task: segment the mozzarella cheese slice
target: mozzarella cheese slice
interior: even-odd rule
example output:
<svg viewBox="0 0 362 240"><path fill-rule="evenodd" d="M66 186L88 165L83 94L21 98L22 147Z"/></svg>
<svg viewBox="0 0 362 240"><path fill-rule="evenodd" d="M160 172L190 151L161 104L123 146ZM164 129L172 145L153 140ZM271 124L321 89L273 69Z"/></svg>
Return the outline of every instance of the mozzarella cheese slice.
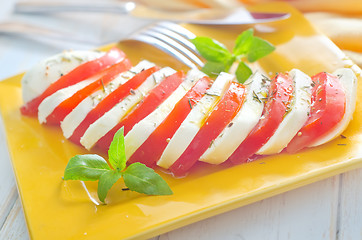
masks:
<svg viewBox="0 0 362 240"><path fill-rule="evenodd" d="M105 52L91 51L66 51L41 61L28 71L26 73L22 79L21 83L23 88L22 95L24 102L28 102L43 93L51 84L59 79L63 75L68 73L75 68L81 64L85 62L93 60L102 56Z"/></svg>
<svg viewBox="0 0 362 240"><path fill-rule="evenodd" d="M201 161L213 164L219 164L227 160L236 149L244 140L258 122L263 111L264 103L263 99L267 96L270 83L269 79L258 72L254 73L245 84L248 86L246 99L238 113L231 122L214 141L201 157L200 160Z"/></svg>
<svg viewBox="0 0 362 240"><path fill-rule="evenodd" d="M281 152L288 144L291 140L303 126L308 119L308 115L310 111L311 88L312 82L311 78L299 70L293 69L290 73L291 78L293 79L294 89L293 98L290 106L290 110L286 115L274 133L267 142L256 154L262 155L273 154Z"/></svg>
<svg viewBox="0 0 362 240"><path fill-rule="evenodd" d="M68 138L72 135L74 131L85 118L90 111L105 97L116 88L120 85L124 84L126 82L138 73L143 70L148 69L154 66L154 64L147 61L141 61L139 64L127 71L121 74L104 87L106 88L97 91L86 98L71 111L64 119L61 123L61 128L65 137Z"/></svg>
<svg viewBox="0 0 362 240"><path fill-rule="evenodd" d="M125 150L126 158L127 159L145 142L150 135L160 124L168 115L172 110L177 102L184 96L199 79L205 76L205 74L196 69L192 69L187 75L185 81L181 83L179 87L155 110L150 114L134 126L128 133L125 138L125 145L127 146Z"/></svg>
<svg viewBox="0 0 362 240"><path fill-rule="evenodd" d="M131 94L126 97L119 103L89 126L80 140L81 144L87 149L90 149L95 143L115 126L119 123L119 122L137 103L141 101L144 96L157 84L172 74L177 72L171 68L167 67L154 73L150 76Z"/></svg>
<svg viewBox="0 0 362 240"><path fill-rule="evenodd" d="M90 79L82 81L78 83L68 87L59 90L44 99L40 104L38 108L38 119L40 123L46 123L46 119L54 110L59 104L73 95L78 91L82 89L93 82L97 80L97 78L90 78Z"/></svg>
<svg viewBox="0 0 362 240"><path fill-rule="evenodd" d="M192 140L200 129L204 121L208 115L211 109L216 105L218 101L229 85L234 78L234 76L226 73L221 73L217 78L211 87L206 93L206 94L192 109L188 115L182 123L179 128L171 139L157 163L157 165L167 169L177 160L186 149Z"/></svg>
<svg viewBox="0 0 362 240"><path fill-rule="evenodd" d="M332 74L337 75L341 83L346 96L346 102L345 113L343 117L339 123L327 134L321 138L314 142L308 147L318 146L327 142L341 135L342 133L347 127L349 123L353 116L355 110L357 93L357 79L352 69L343 68L337 70Z"/></svg>

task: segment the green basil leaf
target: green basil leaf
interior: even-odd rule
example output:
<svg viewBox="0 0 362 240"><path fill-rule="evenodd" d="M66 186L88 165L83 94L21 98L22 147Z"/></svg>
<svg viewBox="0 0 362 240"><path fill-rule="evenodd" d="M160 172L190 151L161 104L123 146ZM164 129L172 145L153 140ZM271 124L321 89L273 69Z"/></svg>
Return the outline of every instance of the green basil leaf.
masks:
<svg viewBox="0 0 362 240"><path fill-rule="evenodd" d="M207 37L197 37L191 40L191 41L195 46L198 51L206 60L216 62L221 62L226 60L230 58L231 54L225 46L221 43L217 41Z"/></svg>
<svg viewBox="0 0 362 240"><path fill-rule="evenodd" d="M84 155L77 155L71 158L68 163L65 170L64 175L64 180L75 180L90 181L94 181L98 180L101 175L107 171L111 170L107 163L105 159L98 155L92 154L88 154Z"/></svg>
<svg viewBox="0 0 362 240"><path fill-rule="evenodd" d="M128 166L128 168L123 172L123 176L125 184L130 190L149 195L170 195L174 193L172 191L166 182L166 181L161 178L161 176L156 173L153 169L149 168L143 164L137 162Z"/></svg>
<svg viewBox="0 0 362 240"><path fill-rule="evenodd" d="M122 128L118 130L114 136L113 140L110 145L110 147L108 151L109 161L112 167L118 171L122 171L125 168L126 164L125 148L124 139L124 131L123 126Z"/></svg>
<svg viewBox="0 0 362 240"><path fill-rule="evenodd" d="M252 75L252 71L246 63L242 62L240 62L236 70L235 74L237 79L239 83L243 83Z"/></svg>
<svg viewBox="0 0 362 240"><path fill-rule="evenodd" d="M109 171L102 174L99 179L98 185L98 189L97 191L99 200L104 203L109 190L117 181L122 175L122 173L115 171Z"/></svg>
<svg viewBox="0 0 362 240"><path fill-rule="evenodd" d="M203 66L201 70L206 74L210 76L215 76L222 72L226 71L226 67L224 63L225 62L215 62L210 61L206 62L204 66Z"/></svg>
<svg viewBox="0 0 362 240"><path fill-rule="evenodd" d="M249 62L253 62L269 54L270 53L275 50L275 47L270 43L269 42L258 37L254 37L252 42L248 53L247 54L247 58Z"/></svg>
<svg viewBox="0 0 362 240"><path fill-rule="evenodd" d="M205 73L210 76L217 76L219 73L224 72L228 72L231 66L235 60L235 56L231 56L231 58L230 58L225 61L221 62L217 62L209 61L205 63L201 70Z"/></svg>
<svg viewBox="0 0 362 240"><path fill-rule="evenodd" d="M253 29L249 29L245 31L238 36L236 42L235 40L235 45L233 50L233 54L237 56L244 54L245 54L249 51L254 37L253 36Z"/></svg>

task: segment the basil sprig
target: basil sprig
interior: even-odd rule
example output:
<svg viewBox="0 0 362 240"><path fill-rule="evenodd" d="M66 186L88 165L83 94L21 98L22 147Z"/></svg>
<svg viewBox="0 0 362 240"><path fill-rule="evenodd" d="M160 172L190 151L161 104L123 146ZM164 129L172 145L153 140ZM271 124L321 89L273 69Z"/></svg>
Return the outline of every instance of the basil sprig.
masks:
<svg viewBox="0 0 362 240"><path fill-rule="evenodd" d="M237 38L232 53L221 43L208 37L197 37L191 40L191 41L195 46L198 51L207 61L202 69L202 71L209 75L217 75L221 72L228 72L235 61L238 65L235 72L236 77L239 82L243 83L252 75L252 71L245 61L252 63L274 51L275 47L267 41L253 35L253 29L248 29L240 34Z"/></svg>
<svg viewBox="0 0 362 240"><path fill-rule="evenodd" d="M115 135L109 149L108 155L111 168L103 157L94 154L76 155L69 160L64 173L64 180L98 181L98 189L97 191L99 200L104 203L108 192L115 183L122 177L127 188L130 190L149 195L171 195L173 193L165 180L152 169L140 163L133 163L126 168L126 162L124 138L123 126Z"/></svg>

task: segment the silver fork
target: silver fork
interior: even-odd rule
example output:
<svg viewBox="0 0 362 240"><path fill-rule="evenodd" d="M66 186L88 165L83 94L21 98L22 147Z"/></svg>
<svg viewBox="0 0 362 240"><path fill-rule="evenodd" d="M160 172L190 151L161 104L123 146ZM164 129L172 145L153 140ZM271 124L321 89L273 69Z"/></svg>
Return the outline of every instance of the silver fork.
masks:
<svg viewBox="0 0 362 240"><path fill-rule="evenodd" d="M199 54L195 47L189 40L195 37L195 34L175 23L169 22L159 22L152 25L150 25L132 34L124 40L134 40L144 42L160 49L183 63L190 68L200 68L204 65L202 57ZM56 40L95 44L95 43L87 38L78 37L73 34L67 34L49 29L47 29L36 26L18 22L2 22L0 25L0 33L14 34L20 36L28 37L36 39L40 37L44 37Z"/></svg>
<svg viewBox="0 0 362 240"><path fill-rule="evenodd" d="M57 31L25 23L12 21L7 21L5 22L0 22L0 33L6 34L10 34L22 37L31 38L36 40L43 37L50 39L58 40L68 42L74 42L91 44L93 45L98 43L87 38L81 37L70 33Z"/></svg>
<svg viewBox="0 0 362 240"><path fill-rule="evenodd" d="M140 30L132 34L124 40L134 40L143 42L151 45L165 52L173 57L177 59L186 65L191 68L200 68L204 66L204 59L200 55L190 40L196 37L196 35L179 25L175 23L169 22L159 22L154 24Z"/></svg>

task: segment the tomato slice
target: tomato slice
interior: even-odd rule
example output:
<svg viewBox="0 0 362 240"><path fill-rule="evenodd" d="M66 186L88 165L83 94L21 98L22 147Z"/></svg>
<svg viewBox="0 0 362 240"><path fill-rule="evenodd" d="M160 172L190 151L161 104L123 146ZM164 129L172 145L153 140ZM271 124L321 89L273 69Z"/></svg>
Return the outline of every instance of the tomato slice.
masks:
<svg viewBox="0 0 362 240"><path fill-rule="evenodd" d="M91 110L79 125L74 131L72 135L69 139L75 143L80 144L80 139L83 135L89 126L124 98L129 95L132 90L137 88L153 73L159 70L159 67L155 66L155 67L150 68L139 73L122 85L121 85L106 97L102 101L97 104L95 108Z"/></svg>
<svg viewBox="0 0 362 240"><path fill-rule="evenodd" d="M53 111L46 119L46 123L49 124L59 125L62 120L83 100L90 95L96 91L100 89L106 85L111 81L116 78L119 74L131 68L132 66L129 60L126 59L108 68L109 69L102 70L106 72L103 76L82 89L81 89L58 105Z"/></svg>
<svg viewBox="0 0 362 240"><path fill-rule="evenodd" d="M341 84L337 78L339 77L323 72L312 77L312 79L314 86L312 90L311 105L311 109L309 117L306 123L294 137L288 145L286 150L290 153L294 153L304 148L313 144L317 140L325 134L332 130L334 126L336 126L344 116L346 104L346 98Z"/></svg>
<svg viewBox="0 0 362 240"><path fill-rule="evenodd" d="M272 81L268 96L269 96L268 100L264 108L262 116L258 123L245 139L238 147L229 158L232 163L237 164L247 162L249 158L259 150L268 140L274 133L282 121L284 116L288 111L289 106L292 99L293 89L292 79L287 75L282 74L278 74Z"/></svg>
<svg viewBox="0 0 362 240"><path fill-rule="evenodd" d="M185 175L198 160L201 156L207 149L212 143L212 142L222 131L231 121L235 116L241 107L244 101L245 97L245 86L235 82L232 82L228 90L220 100L214 108L199 131L186 149L178 159L173 164L169 169L173 174L177 176L181 176Z"/></svg>
<svg viewBox="0 0 362 240"><path fill-rule="evenodd" d="M174 90L180 85L185 77L184 72L177 72L164 80L154 88L149 93L133 110L105 135L100 139L98 140L97 144L100 149L107 151L109 147L115 133L123 126L124 128L124 136L131 130L133 126L148 115L158 107L165 99L169 97Z"/></svg>
<svg viewBox="0 0 362 240"><path fill-rule="evenodd" d="M79 66L61 77L56 81L49 86L42 94L30 101L23 105L20 110L23 115L36 116L38 112L38 107L43 100L60 89L70 86L87 79L92 76L96 74L100 71L109 67L116 63L117 63L126 59L125 53L118 48L114 47L101 57L97 59L90 61L84 63Z"/></svg>
<svg viewBox="0 0 362 240"><path fill-rule="evenodd" d="M195 85L191 88L175 106L168 116L164 120L152 133L147 139L134 153L128 160L128 163L140 162L150 167L154 166L157 161L166 147L168 141L174 134L193 107L203 96L210 85L211 79L207 77L203 77L197 81Z"/></svg>

